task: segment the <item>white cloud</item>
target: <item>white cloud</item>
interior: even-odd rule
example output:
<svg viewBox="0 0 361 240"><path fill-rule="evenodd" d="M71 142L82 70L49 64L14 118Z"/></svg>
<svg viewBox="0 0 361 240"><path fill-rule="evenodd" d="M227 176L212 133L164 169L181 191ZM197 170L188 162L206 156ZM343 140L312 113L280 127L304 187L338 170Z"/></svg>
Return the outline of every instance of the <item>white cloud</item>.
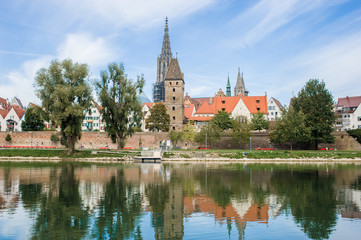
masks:
<svg viewBox="0 0 361 240"><path fill-rule="evenodd" d="M0 85L2 97L11 99L14 95L20 98L26 106L31 101L36 101L35 92L33 85L36 72L43 67L48 67L51 60L56 59L62 60L66 58L71 58L74 62L85 63L89 65L91 70L98 70L100 67L105 66L115 57L115 53L114 48L106 38L95 38L87 34L71 34L66 36L64 42L60 44L57 50L57 55L53 56L50 55L38 57L23 63L20 68L9 72L6 76L6 85Z"/></svg>
<svg viewBox="0 0 361 240"><path fill-rule="evenodd" d="M232 20L231 24L239 28L238 32L242 34L242 38L237 40L237 45L243 47L254 44L260 41L270 34L304 14L317 9L324 9L334 5L340 4L348 0L275 0L263 0L258 3L248 10L242 13Z"/></svg>

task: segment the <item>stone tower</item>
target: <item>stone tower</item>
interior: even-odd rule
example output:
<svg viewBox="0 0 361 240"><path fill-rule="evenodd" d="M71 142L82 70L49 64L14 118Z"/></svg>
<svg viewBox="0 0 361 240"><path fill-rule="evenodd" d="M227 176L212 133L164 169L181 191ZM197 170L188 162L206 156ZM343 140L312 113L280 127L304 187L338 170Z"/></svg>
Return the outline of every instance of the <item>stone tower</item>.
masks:
<svg viewBox="0 0 361 240"><path fill-rule="evenodd" d="M236 85L234 89L234 95L236 96L240 94L242 94L244 96L248 96L248 91L246 91L244 82L243 77L243 72L241 75L240 70L240 68L238 68L238 73Z"/></svg>
<svg viewBox="0 0 361 240"><path fill-rule="evenodd" d="M229 77L229 73L228 76L228 78L226 90L226 96L229 97L231 96L231 89Z"/></svg>
<svg viewBox="0 0 361 240"><path fill-rule="evenodd" d="M170 130L180 131L183 129L184 111L184 76L180 68L177 58L172 58L167 72L165 78L164 82L165 90L165 103L167 111L170 116Z"/></svg>
<svg viewBox="0 0 361 240"><path fill-rule="evenodd" d="M154 90L153 94L154 102L164 102L165 100L164 83L165 76L169 67L172 56L169 37L168 23L168 19L166 17L164 30L163 43L162 48L160 56L158 56L157 61L157 77L156 82L154 86Z"/></svg>

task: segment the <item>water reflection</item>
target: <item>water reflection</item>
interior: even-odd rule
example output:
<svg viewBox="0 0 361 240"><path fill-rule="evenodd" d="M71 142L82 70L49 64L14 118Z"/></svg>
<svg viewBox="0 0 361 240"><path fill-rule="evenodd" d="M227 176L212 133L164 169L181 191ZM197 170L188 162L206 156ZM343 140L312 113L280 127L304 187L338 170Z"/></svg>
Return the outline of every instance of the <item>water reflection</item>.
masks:
<svg viewBox="0 0 361 240"><path fill-rule="evenodd" d="M79 166L68 164L37 167L7 166L0 166L0 222L5 221L23 209L27 218L32 220L32 226L28 226L29 238L38 239L156 239L221 238L242 239L253 236L251 229L262 229L256 234L265 234L274 238L282 238L279 232L272 229L275 223L289 228L290 223L285 224L280 220L285 217L297 227L299 232L294 232L299 238L324 239L330 238L335 231L342 231L338 226L340 219L361 219L361 172L359 166L308 166L286 165L281 167L266 165L157 165ZM205 223L211 218L219 229ZM16 238L18 229L13 228L12 233ZM0 237L7 237L0 227ZM296 231L291 228L284 231ZM355 234L361 233L357 228Z"/></svg>

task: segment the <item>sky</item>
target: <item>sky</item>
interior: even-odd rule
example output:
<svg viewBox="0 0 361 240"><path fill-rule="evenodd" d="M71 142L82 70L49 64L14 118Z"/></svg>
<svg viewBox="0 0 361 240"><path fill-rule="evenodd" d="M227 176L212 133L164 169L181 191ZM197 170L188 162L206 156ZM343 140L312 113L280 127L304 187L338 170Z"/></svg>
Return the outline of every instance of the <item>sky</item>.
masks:
<svg viewBox="0 0 361 240"><path fill-rule="evenodd" d="M35 94L34 81L36 73L39 69L48 67L52 60L69 58L76 62L89 64L91 80L99 79L100 73L111 62L123 63L129 78L136 79L138 75L143 74L146 82L144 89L147 96L152 99L153 84L156 80L157 57L161 51L165 21L168 16L170 42L173 55L177 56L185 82L185 92L192 97L209 97L214 95L220 88L225 91L229 73L232 91L236 83L238 68L243 72L245 84L250 96L265 95L279 99L283 105L288 105L291 97L296 95L310 78L323 80L336 101L340 97L361 95L361 0L151 0L50 0L16 0L8 1L2 0L0 4L0 97L11 99L15 96L21 99L25 106L30 102L41 103Z"/></svg>

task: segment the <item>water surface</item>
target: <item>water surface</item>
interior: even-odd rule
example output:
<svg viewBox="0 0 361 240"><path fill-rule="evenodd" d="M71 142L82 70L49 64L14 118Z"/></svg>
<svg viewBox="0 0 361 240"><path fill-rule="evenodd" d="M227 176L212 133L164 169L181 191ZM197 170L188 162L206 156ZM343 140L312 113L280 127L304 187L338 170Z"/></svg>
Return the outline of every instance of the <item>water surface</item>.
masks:
<svg viewBox="0 0 361 240"><path fill-rule="evenodd" d="M361 167L356 165L325 165L215 164L144 164L108 165L60 164L0 163L0 239L357 239L361 234Z"/></svg>

